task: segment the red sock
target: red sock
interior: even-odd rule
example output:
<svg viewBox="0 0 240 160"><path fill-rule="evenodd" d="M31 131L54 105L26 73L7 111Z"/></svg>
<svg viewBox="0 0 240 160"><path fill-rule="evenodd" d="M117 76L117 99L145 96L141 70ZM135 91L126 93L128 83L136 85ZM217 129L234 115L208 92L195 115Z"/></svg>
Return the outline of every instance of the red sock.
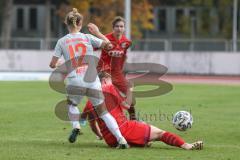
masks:
<svg viewBox="0 0 240 160"><path fill-rule="evenodd" d="M170 132L166 132L161 136L163 137L159 140L167 144L172 146L181 147L185 142L182 138Z"/></svg>

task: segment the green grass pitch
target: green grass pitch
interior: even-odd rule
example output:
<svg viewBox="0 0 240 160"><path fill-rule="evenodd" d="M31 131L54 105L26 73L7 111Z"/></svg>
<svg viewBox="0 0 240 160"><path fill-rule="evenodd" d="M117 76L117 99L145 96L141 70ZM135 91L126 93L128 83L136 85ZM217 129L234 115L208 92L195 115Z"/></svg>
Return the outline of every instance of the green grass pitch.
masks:
<svg viewBox="0 0 240 160"><path fill-rule="evenodd" d="M143 160L147 159L156 160L162 159L167 160L174 160L178 159L183 160L230 160L239 159L240 151L240 124L240 103L239 99L240 95L240 86L202 85L178 84L174 84L171 92L165 95L157 97L141 99L137 99L137 113L140 119L147 121L156 126L169 131L177 133L187 141L192 142L199 139L204 141L204 150L200 151L186 151L181 149L168 146L160 142L155 142L151 148L131 148L127 150L119 150L108 148L106 144L102 141L97 140L90 130L88 126L83 127L83 133L75 144L69 144L67 140L71 127L69 123L60 120L55 116L54 111L56 103L65 98L65 96L50 89L47 82L0 82L0 159L3 160L91 160L130 160L134 159ZM185 132L180 132L173 128L170 121L172 114L180 110L191 110L194 119L193 128Z"/></svg>

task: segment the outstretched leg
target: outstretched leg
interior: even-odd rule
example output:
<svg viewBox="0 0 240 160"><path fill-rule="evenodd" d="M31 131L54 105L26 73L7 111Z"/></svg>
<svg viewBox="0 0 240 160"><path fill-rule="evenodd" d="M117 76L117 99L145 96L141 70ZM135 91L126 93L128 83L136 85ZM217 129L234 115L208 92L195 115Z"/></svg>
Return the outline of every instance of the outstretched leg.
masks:
<svg viewBox="0 0 240 160"><path fill-rule="evenodd" d="M203 143L202 141L198 141L191 144L189 143L187 143L179 136L170 132L165 131L153 126L151 126L150 141L161 141L169 145L174 146L188 150L199 150L203 149Z"/></svg>

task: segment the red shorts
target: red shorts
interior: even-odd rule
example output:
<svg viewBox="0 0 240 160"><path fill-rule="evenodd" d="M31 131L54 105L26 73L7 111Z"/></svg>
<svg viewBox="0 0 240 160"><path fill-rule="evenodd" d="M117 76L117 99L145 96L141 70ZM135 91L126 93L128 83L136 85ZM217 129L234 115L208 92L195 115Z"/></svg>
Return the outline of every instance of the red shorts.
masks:
<svg viewBox="0 0 240 160"><path fill-rule="evenodd" d="M126 121L122 126L118 126L120 127L120 130L123 136L126 140L130 146L137 146L142 147L146 145L149 141L150 135L150 126L144 123L136 121ZM115 137L109 132L107 132L109 133L103 136L106 143L111 147L115 147L117 146L117 142Z"/></svg>

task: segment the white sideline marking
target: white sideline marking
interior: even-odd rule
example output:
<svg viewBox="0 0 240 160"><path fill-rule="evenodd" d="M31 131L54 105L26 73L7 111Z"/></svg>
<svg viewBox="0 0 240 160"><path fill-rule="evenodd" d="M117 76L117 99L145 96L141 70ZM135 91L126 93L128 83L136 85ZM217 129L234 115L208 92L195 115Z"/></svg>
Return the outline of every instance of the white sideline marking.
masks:
<svg viewBox="0 0 240 160"><path fill-rule="evenodd" d="M51 72L0 72L0 81L48 81L49 77L50 77Z"/></svg>

